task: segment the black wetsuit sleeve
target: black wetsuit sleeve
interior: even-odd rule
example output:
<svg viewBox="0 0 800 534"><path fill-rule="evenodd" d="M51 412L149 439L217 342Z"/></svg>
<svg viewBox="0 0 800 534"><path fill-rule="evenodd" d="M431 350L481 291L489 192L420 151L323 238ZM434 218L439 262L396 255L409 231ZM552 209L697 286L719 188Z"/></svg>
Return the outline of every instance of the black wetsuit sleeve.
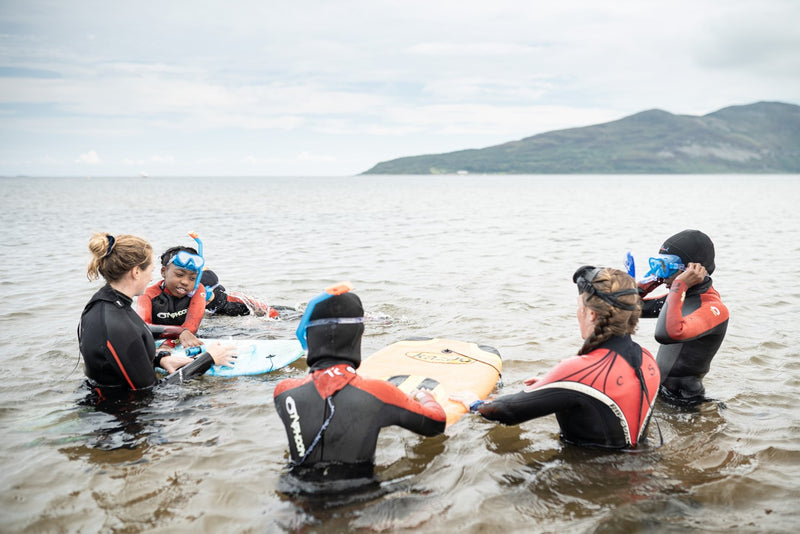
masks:
<svg viewBox="0 0 800 534"><path fill-rule="evenodd" d="M552 387L542 387L529 392L522 392L504 397L492 402L479 406L478 410L485 418L497 421L507 425L514 425L532 419L555 413L562 437L572 443L613 447L624 447L628 442L617 415L599 400L568 388Z"/></svg>
<svg viewBox="0 0 800 534"><path fill-rule="evenodd" d="M446 422L432 414L421 413L394 405L386 404L383 409L385 411L382 426L387 426L390 424L394 424L411 431L424 436L435 436L444 432Z"/></svg>
<svg viewBox="0 0 800 534"><path fill-rule="evenodd" d="M660 312L666 301L666 296L652 299L642 299L642 305L641 318L655 318L659 317Z"/></svg>
<svg viewBox="0 0 800 534"><path fill-rule="evenodd" d="M198 376L203 374L213 365L214 361L211 355L207 352L204 352L199 355L190 363L182 367L175 372L169 375L162 380L163 383L172 384L178 383L179 384L193 377Z"/></svg>
<svg viewBox="0 0 800 534"><path fill-rule="evenodd" d="M536 418L555 413L569 408L573 405L577 405L581 398L581 394L574 391L558 388L544 388L526 392L521 392L501 397L491 402L484 403L478 407L478 412L487 419L499 422L508 425L513 425Z"/></svg>

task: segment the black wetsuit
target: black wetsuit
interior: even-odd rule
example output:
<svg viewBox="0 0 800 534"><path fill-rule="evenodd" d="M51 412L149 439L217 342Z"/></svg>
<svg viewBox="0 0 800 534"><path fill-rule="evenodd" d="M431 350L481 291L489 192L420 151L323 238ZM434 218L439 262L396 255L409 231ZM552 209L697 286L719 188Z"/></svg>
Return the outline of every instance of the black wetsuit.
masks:
<svg viewBox="0 0 800 534"><path fill-rule="evenodd" d="M308 479L314 478L314 474L344 478L369 477L372 473L378 436L381 428L392 425L397 425L422 435L431 436L444 432L446 416L441 406L432 399L423 404L411 399L397 387L387 381L364 378L358 375L350 363L341 361L329 361L330 365L313 371L303 379L286 379L278 384L274 392L274 401L287 433L292 461L292 472Z"/></svg>
<svg viewBox="0 0 800 534"><path fill-rule="evenodd" d="M96 292L84 308L78 329L80 351L85 363L85 373L93 386L114 387L136 390L150 388L159 383L154 367L156 353L153 335L143 320L131 307L132 299L107 285ZM184 379L203 373L214 363L210 354L204 352L192 362L165 378L164 382L180 382Z"/></svg>
<svg viewBox="0 0 800 534"><path fill-rule="evenodd" d="M655 338L661 345L657 354L657 360L661 374L661 392L668 400L681 401L704 400L705 390L701 380L709 370L711 362L718 350L726 333L729 317L728 309L722 302L719 294L712 286L712 279L707 277L703 282L690 288L681 280L674 280L667 295L656 299L647 299L643 301L642 317L649 318L658 317L655 333Z"/></svg>

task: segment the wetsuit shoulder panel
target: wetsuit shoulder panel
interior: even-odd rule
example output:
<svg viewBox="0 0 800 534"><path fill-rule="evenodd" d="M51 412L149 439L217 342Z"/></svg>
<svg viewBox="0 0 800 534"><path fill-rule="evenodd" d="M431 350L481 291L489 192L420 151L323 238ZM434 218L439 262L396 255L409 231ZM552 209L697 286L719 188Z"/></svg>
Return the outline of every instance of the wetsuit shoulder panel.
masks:
<svg viewBox="0 0 800 534"><path fill-rule="evenodd" d="M658 342L663 344L689 341L705 335L729 321L729 314L728 309L721 301L719 294L711 287L702 292L696 293L690 292L684 281L676 280L667 296L665 305L656 327L655 337Z"/></svg>

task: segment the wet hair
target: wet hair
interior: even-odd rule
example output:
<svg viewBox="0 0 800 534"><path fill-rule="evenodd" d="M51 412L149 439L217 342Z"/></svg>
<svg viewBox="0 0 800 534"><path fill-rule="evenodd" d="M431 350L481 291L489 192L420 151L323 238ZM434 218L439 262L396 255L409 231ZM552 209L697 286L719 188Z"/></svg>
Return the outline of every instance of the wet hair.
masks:
<svg viewBox="0 0 800 534"><path fill-rule="evenodd" d="M182 251L197 255L198 255L198 251L195 248L182 246L176 246L168 249L160 256L161 265L165 267L169 264L170 260L177 254Z"/></svg>
<svg viewBox="0 0 800 534"><path fill-rule="evenodd" d="M152 264L153 249L150 244L142 238L131 235L122 235L114 236L101 232L96 232L90 239L88 247L93 256L87 268L87 279L96 280L101 276L108 282L114 282L120 280L125 274L136 266L145 269Z"/></svg>
<svg viewBox="0 0 800 534"><path fill-rule="evenodd" d="M597 318L594 324L595 329L585 340L578 354L586 354L612 337L620 335L631 334L635 332L641 312L641 303L639 295L635 293L618 296L617 300L621 303L633 307L633 310L628 310L617 307L601 299L584 292L580 294L584 305L597 313ZM591 282L598 291L609 293L630 289L636 289L636 284L633 278L623 271L610 268L603 268Z"/></svg>

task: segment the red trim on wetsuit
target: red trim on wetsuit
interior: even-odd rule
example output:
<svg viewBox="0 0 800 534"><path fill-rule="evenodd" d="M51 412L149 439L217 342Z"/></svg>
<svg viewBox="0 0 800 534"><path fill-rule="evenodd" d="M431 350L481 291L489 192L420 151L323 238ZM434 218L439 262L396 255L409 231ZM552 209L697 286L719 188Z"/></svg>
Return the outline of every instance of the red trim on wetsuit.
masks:
<svg viewBox="0 0 800 534"><path fill-rule="evenodd" d="M106 344L108 348L112 354L124 377L128 384L133 391L137 389L131 380L117 353L110 340L106 340Z"/></svg>
<svg viewBox="0 0 800 534"><path fill-rule="evenodd" d="M682 280L674 280L666 299L665 326L667 336L676 341L683 341L697 337L715 328L729 319L729 312L727 308L721 301L719 293L712 287L699 294L700 304L698 308L687 315L683 316L683 305L689 286Z"/></svg>

